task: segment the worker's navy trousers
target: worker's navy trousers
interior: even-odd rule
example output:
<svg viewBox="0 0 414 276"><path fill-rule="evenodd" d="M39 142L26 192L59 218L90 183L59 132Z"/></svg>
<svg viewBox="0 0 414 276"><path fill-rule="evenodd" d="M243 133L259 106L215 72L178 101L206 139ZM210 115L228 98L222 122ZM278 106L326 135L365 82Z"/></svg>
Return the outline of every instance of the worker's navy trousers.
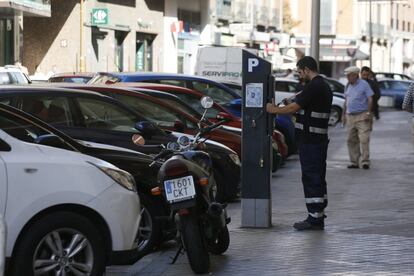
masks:
<svg viewBox="0 0 414 276"><path fill-rule="evenodd" d="M324 210L327 206L327 193L326 172L326 164L327 152L329 141L325 141L317 144L309 144L303 143L299 144L299 154L302 172L302 181L304 189L305 199L306 204L309 216L308 219L312 221L322 221L325 217Z"/></svg>

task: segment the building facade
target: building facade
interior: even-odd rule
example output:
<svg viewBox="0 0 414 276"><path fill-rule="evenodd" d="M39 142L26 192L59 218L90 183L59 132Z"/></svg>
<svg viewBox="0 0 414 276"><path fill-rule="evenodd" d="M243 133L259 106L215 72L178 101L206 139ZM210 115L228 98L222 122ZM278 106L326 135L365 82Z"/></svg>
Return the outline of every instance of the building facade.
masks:
<svg viewBox="0 0 414 276"><path fill-rule="evenodd" d="M17 62L22 62L23 50L23 44L24 20L33 17L50 17L51 13L50 0L0 0L0 66L8 64L14 64Z"/></svg>
<svg viewBox="0 0 414 276"><path fill-rule="evenodd" d="M126 0L121 1L111 0L84 0L82 14L80 0L52 0L51 18L30 18L25 21L24 41L25 41L23 62L31 74L38 72L48 75L61 72L98 71L114 71L118 72L131 71L161 71L163 67L162 51L163 39L163 19L164 1Z"/></svg>
<svg viewBox="0 0 414 276"><path fill-rule="evenodd" d="M343 69L350 65L371 66L374 71L389 71L414 75L413 61L414 53L414 42L413 38L414 32L414 0L391 0L387 1L381 0L321 0L320 21L320 71L325 74L337 78L343 77ZM292 18L299 23L291 30L287 30L291 35L289 46L287 50L298 58L302 55L310 53L311 1L303 0L289 0Z"/></svg>
<svg viewBox="0 0 414 276"><path fill-rule="evenodd" d="M258 49L261 54L271 60L273 55L279 52L275 49L279 46L275 41L279 41L279 35L282 27L282 20L283 0L278 0L171 0L165 2L164 35L164 59L164 71L193 74L198 48L206 45L248 47Z"/></svg>
<svg viewBox="0 0 414 276"><path fill-rule="evenodd" d="M371 1L371 5L368 1L359 1L358 6L360 25L359 33L361 37L365 51L369 51L370 41L372 41L372 67L374 71L388 71L400 73L404 73L408 75L414 76L414 0L400 1L393 1ZM362 65L370 65L366 60ZM371 10L371 25L369 19Z"/></svg>

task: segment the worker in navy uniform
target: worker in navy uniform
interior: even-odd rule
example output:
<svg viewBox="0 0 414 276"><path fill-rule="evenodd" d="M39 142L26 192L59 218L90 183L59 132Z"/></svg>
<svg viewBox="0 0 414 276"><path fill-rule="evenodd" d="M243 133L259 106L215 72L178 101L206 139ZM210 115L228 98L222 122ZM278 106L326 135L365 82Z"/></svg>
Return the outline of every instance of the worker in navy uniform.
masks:
<svg viewBox="0 0 414 276"><path fill-rule="evenodd" d="M323 230L325 225L324 223L325 215L324 210L327 206L326 164L327 152L329 140L328 137L328 124L333 96L329 86L318 73L317 66L317 62L311 56L305 56L297 62L297 70L301 78L307 82L303 90L296 95L292 102L282 107L276 106L272 103L268 103L266 108L268 113L277 114L292 114L296 113L296 120L295 127L297 135L300 161L302 172L302 181L304 189L305 199L308 215L305 220L296 223L292 226L298 230Z"/></svg>

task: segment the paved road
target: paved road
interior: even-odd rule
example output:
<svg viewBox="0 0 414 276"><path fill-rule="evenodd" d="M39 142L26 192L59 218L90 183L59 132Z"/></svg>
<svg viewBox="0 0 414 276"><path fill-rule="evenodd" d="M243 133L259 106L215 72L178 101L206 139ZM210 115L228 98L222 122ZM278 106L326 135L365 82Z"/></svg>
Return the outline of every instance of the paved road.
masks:
<svg viewBox="0 0 414 276"><path fill-rule="evenodd" d="M369 171L345 169L348 163L345 129L339 127L330 129L331 141L328 156L328 170L327 174L329 205L327 211L326 229L322 232L297 232L290 226L296 221L306 217L305 207L300 179L300 168L297 157L290 158L285 167L274 175L272 185L273 227L269 229L240 229L240 203L231 203L228 209L233 221L230 226L231 244L229 250L223 256L212 256L211 274L218 275L378 275L414 275L414 149L410 140L409 126L410 114L398 111L382 112L381 120L375 122L371 143L371 153L372 167ZM131 266L109 268L107 275L121 276L128 275L192 275L186 256L182 256L174 266L169 263L176 250L175 243L167 243L161 251L150 254Z"/></svg>

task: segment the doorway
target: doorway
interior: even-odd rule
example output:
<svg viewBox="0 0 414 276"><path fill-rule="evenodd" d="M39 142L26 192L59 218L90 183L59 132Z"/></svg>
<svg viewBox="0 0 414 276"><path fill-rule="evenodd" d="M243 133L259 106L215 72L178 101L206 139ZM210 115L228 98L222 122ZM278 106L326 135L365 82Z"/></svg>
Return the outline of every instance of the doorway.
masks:
<svg viewBox="0 0 414 276"><path fill-rule="evenodd" d="M13 43L13 33L14 35L13 26L13 20L11 19L0 19L0 66L10 64L14 64Z"/></svg>
<svg viewBox="0 0 414 276"><path fill-rule="evenodd" d="M129 32L119 31L115 31L116 46L115 47L115 62L117 69L119 72L123 72L124 70L124 41L128 33Z"/></svg>
<svg viewBox="0 0 414 276"><path fill-rule="evenodd" d="M144 72L142 71L151 72L153 69L153 42L156 36L156 35L141 33L136 33L136 60L135 67L136 71L139 71Z"/></svg>

